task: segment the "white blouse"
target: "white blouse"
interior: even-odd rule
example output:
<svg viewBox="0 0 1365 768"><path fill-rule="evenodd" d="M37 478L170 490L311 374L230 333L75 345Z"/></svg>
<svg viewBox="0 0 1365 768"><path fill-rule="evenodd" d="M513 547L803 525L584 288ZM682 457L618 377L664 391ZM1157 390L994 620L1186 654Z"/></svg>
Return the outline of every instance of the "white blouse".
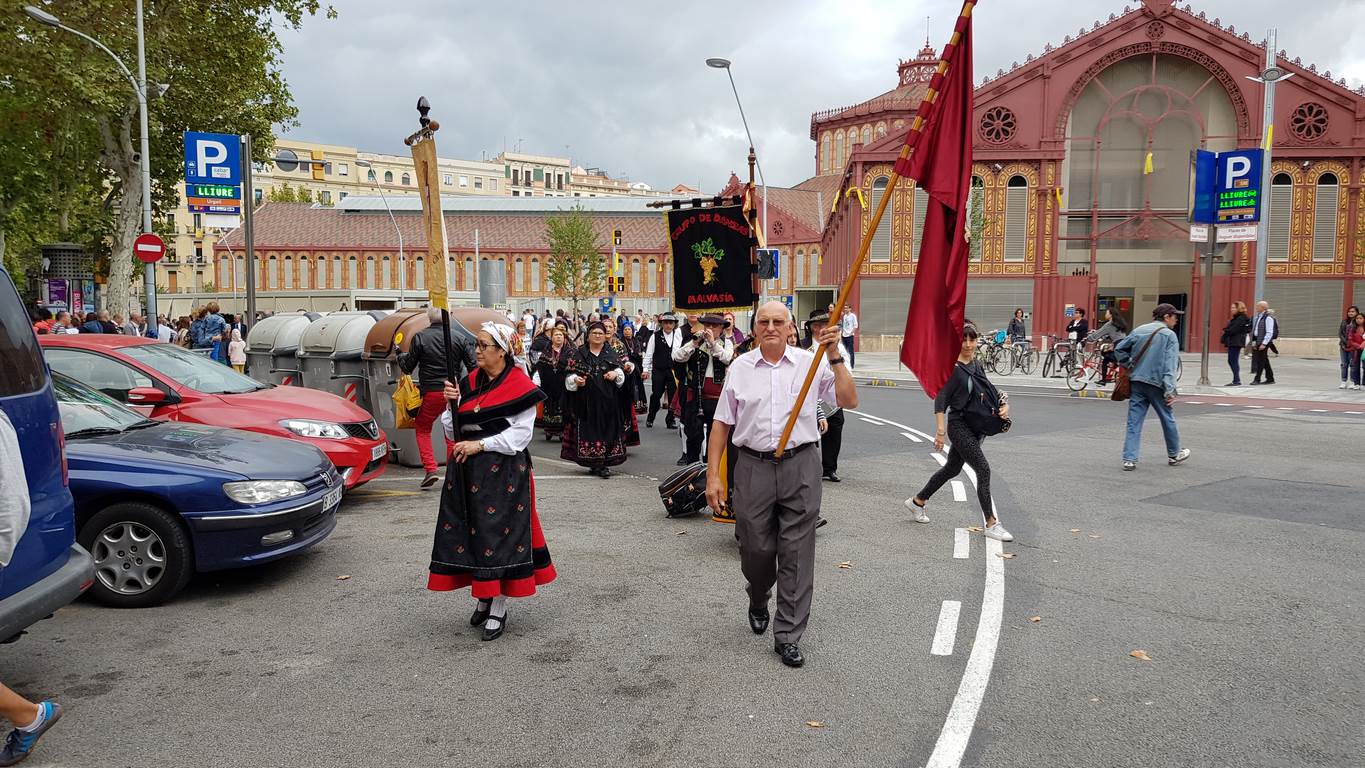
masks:
<svg viewBox="0 0 1365 768"><path fill-rule="evenodd" d="M531 407L511 417L508 428L502 432L491 437L480 438L486 451L496 452L507 455L516 455L528 447L533 437L536 412L535 407ZM452 422L449 408L442 412L441 421L447 441L454 442Z"/></svg>

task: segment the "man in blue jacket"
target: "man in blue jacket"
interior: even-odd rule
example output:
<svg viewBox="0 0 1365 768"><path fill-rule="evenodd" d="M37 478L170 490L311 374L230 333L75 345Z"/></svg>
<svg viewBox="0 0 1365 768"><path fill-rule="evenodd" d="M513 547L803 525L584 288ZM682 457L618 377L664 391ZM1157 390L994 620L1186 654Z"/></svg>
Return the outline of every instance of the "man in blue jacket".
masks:
<svg viewBox="0 0 1365 768"><path fill-rule="evenodd" d="M1176 396L1176 373L1179 360L1179 341L1173 329L1184 312L1168 303L1161 303L1153 310L1153 322L1138 327L1116 345L1114 352L1119 364L1130 369L1131 392L1123 452L1123 470L1130 471L1136 469L1140 449L1142 428L1148 409L1154 409L1160 421L1166 445L1169 464L1173 466L1186 460L1190 454L1189 448L1181 448L1178 430L1171 408Z"/></svg>

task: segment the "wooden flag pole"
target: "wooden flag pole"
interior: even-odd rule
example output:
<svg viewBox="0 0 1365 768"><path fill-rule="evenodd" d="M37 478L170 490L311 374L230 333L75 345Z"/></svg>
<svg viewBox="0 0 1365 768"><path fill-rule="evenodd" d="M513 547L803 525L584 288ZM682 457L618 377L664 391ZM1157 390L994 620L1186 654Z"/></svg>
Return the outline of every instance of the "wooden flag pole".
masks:
<svg viewBox="0 0 1365 768"><path fill-rule="evenodd" d="M861 268L867 257L873 237L886 210L901 176L898 169L909 156L922 135L922 131L937 97L943 79L949 67L948 55L959 42L977 0L965 0L956 28L938 64L934 78L921 104L884 192L863 236L857 256L841 286L834 309L831 313L830 323L838 322ZM827 352L828 344L821 344L818 348L777 445L776 452L780 454L785 451L805 399L808 395L820 362Z"/></svg>

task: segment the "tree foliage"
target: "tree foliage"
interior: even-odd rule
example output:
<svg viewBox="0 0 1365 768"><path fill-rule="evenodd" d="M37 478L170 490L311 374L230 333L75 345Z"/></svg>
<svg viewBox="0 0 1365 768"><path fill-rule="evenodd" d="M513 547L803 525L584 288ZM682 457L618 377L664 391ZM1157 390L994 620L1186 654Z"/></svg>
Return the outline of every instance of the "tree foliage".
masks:
<svg viewBox="0 0 1365 768"><path fill-rule="evenodd" d="M591 218L581 205L576 205L562 214L551 217L546 222L546 239L549 245L550 257L547 274L553 289L559 296L571 299L576 310L581 298L600 296L606 287L607 262L593 228Z"/></svg>
<svg viewBox="0 0 1365 768"><path fill-rule="evenodd" d="M295 188L286 182L276 187L272 187L266 195L266 199L271 202L302 203L313 203L315 200L313 191L306 187Z"/></svg>
<svg viewBox="0 0 1365 768"><path fill-rule="evenodd" d="M32 259L35 244L64 237L63 231L89 239L77 240L98 252L107 238L109 257L108 309L127 315L134 268L131 245L142 225L137 102L134 87L107 54L73 34L34 22L16 2L0 9L0 61L7 63L0 77L0 234L22 249L16 260ZM165 213L178 207L177 183L183 180L183 130L188 129L253 136L254 160L263 160L272 151L273 125L292 126L297 113L280 69L281 46L276 30L296 28L322 9L319 0L147 0L144 15L148 91L155 96L161 83L170 88L148 104L154 211ZM101 41L135 74L137 61L135 4L124 0L47 1L37 3L64 23Z"/></svg>

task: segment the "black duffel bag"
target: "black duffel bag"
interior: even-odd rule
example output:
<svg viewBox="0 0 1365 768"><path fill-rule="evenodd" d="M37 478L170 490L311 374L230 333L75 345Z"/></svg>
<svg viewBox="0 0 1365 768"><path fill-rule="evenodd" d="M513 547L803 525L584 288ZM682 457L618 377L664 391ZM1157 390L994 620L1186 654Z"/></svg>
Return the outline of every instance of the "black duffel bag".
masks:
<svg viewBox="0 0 1365 768"><path fill-rule="evenodd" d="M666 512L666 516L670 518L682 517L695 514L707 508L706 492L707 476L707 465L701 462L697 462L679 470L661 482L658 489Z"/></svg>

